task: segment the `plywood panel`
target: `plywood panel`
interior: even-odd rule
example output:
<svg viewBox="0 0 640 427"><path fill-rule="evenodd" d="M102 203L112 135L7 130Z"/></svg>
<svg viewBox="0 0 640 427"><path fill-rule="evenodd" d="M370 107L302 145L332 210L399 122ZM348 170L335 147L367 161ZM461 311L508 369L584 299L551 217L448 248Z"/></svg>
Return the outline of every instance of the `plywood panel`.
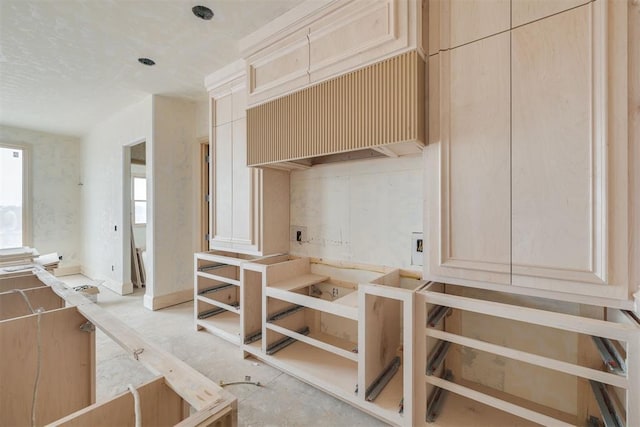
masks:
<svg viewBox="0 0 640 427"><path fill-rule="evenodd" d="M31 425L32 417L32 401L37 378L37 390L35 420L35 425L44 425L91 404L94 372L93 347L95 343L94 332L81 332L80 327L87 320L73 307L41 313L39 323L37 314L0 322L0 346L3 350L0 366L0 384L2 388L0 395L0 425ZM42 349L38 358L38 348Z"/></svg>
<svg viewBox="0 0 640 427"><path fill-rule="evenodd" d="M402 301L373 295L365 295L365 313L362 321L366 322L364 342L367 348L361 348L365 355L365 370L364 375L365 387L369 387L372 383L387 367L394 358L398 355L403 343L402 328Z"/></svg>
<svg viewBox="0 0 640 427"><path fill-rule="evenodd" d="M28 273L29 274L13 277L6 277L0 278L0 292L3 292L15 289L27 289L41 287L44 285L34 274Z"/></svg>
<svg viewBox="0 0 640 427"><path fill-rule="evenodd" d="M183 419L183 399L166 385L163 378L159 377L137 388L139 395L141 418L142 425L158 427L173 426ZM125 427L135 427L134 400L133 395L128 391L108 401L96 404L69 416L53 424L55 426L76 427L90 426L95 427L110 427L114 426Z"/></svg>
<svg viewBox="0 0 640 427"><path fill-rule="evenodd" d="M429 150L430 166L428 166L430 184L428 195L429 223L430 230L427 269L428 277L446 276L505 284L510 284L510 113L509 72L509 34L501 34L449 51L440 53L439 118L439 153L436 147ZM431 128L430 143L437 142L436 129Z"/></svg>
<svg viewBox="0 0 640 427"><path fill-rule="evenodd" d="M50 287L44 285L44 287L22 290L28 299L31 306L34 310L42 308L46 311L62 308L65 306L64 300L54 293ZM0 320L3 320L32 314L28 304L18 292L0 294Z"/></svg>

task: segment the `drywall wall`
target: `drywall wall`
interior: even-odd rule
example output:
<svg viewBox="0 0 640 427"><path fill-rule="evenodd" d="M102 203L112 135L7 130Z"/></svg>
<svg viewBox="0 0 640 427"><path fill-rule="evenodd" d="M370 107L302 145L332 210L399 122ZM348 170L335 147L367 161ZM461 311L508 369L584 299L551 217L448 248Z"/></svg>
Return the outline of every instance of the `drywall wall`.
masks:
<svg viewBox="0 0 640 427"><path fill-rule="evenodd" d="M290 253L297 255L398 267L411 267L411 233L422 231L422 156L409 156L398 158L387 158L319 165L303 171L291 172L291 225L306 227L307 236L303 243L291 242Z"/></svg>
<svg viewBox="0 0 640 427"><path fill-rule="evenodd" d="M203 99L195 104L195 116L196 136L198 139L207 138L209 137L210 114L209 109L209 99L207 95Z"/></svg>
<svg viewBox="0 0 640 427"><path fill-rule="evenodd" d="M55 252L64 257L59 267L71 270L79 268L80 258L80 230L81 224L80 211L80 142L79 138L44 133L12 127L0 126L0 142L8 144L29 147L31 156L32 226L32 245L42 254Z"/></svg>
<svg viewBox="0 0 640 427"><path fill-rule="evenodd" d="M147 265L147 270L152 270L151 279L153 283L153 289L147 289L144 300L145 307L155 309L192 299L193 275L193 254L197 249L197 197L198 173L196 165L199 149L196 133L195 116L196 105L192 102L161 96L153 96L153 149L147 159L148 190L152 195L148 197L153 215L147 226L152 230L147 235L147 252L153 252L153 261Z"/></svg>
<svg viewBox="0 0 640 427"><path fill-rule="evenodd" d="M132 284L125 263L130 263L128 256L126 260L123 252L124 244L129 244L128 216L129 210L123 211L123 181L125 174L124 146L147 140L147 159L152 146L152 96L138 103L132 105L94 127L82 140L82 186L81 203L82 225L81 239L82 253L82 272L93 279L104 281L104 285L118 293L123 294L132 292ZM152 281L148 279L148 290L153 287ZM152 254L147 254L148 258L152 259Z"/></svg>

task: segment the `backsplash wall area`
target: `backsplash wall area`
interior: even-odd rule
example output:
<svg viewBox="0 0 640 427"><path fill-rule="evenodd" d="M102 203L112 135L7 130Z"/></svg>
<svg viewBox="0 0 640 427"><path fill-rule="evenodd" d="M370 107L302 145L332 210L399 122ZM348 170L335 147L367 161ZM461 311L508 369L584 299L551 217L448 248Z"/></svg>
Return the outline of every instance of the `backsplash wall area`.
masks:
<svg viewBox="0 0 640 427"><path fill-rule="evenodd" d="M295 255L405 268L411 266L411 233L422 231L422 184L423 164L421 156L400 157L317 165L307 170L291 172L291 225L306 227L302 243L291 241L290 252Z"/></svg>

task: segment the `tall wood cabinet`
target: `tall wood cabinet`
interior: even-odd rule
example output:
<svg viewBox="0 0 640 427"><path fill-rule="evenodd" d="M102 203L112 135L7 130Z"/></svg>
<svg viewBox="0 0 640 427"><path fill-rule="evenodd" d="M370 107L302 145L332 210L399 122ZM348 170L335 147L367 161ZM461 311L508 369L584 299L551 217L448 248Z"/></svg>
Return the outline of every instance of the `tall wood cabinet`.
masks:
<svg viewBox="0 0 640 427"><path fill-rule="evenodd" d="M503 285L627 301L631 292L629 281L629 203L628 156L629 151L627 92L628 78L627 1L597 0L577 7L573 1L549 2L518 0L511 2L461 1L494 23L464 25L469 10L452 2L433 2L432 12L440 19L432 32L430 67L430 145L426 150L426 223L429 248L425 262L426 279L476 286Z"/></svg>
<svg viewBox="0 0 640 427"><path fill-rule="evenodd" d="M211 138L211 150L210 173L211 202L210 249L257 255L289 252L289 172L272 169L265 170L247 167L246 106L246 78L244 61L238 61L207 77L206 83L210 96Z"/></svg>

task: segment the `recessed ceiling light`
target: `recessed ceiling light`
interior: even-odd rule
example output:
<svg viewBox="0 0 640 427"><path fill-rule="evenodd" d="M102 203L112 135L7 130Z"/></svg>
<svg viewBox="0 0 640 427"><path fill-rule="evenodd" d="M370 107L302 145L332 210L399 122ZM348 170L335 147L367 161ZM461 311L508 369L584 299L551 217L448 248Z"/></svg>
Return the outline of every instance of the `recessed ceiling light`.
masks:
<svg viewBox="0 0 640 427"><path fill-rule="evenodd" d="M141 64L149 66L151 66L155 65L155 61L151 60L153 59L146 58L142 57L144 58L138 58L138 60Z"/></svg>
<svg viewBox="0 0 640 427"><path fill-rule="evenodd" d="M211 20L214 15L213 11L209 8L205 6L199 5L192 7L192 11L196 17L200 18L204 20Z"/></svg>

